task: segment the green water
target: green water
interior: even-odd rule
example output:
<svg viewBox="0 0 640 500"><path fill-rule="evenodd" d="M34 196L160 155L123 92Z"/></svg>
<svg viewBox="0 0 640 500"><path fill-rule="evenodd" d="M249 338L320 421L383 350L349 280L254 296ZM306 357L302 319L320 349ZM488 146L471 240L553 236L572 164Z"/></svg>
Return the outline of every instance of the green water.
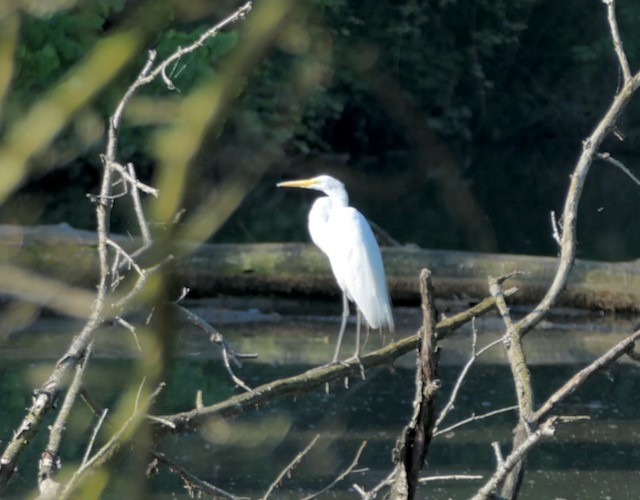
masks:
<svg viewBox="0 0 640 500"><path fill-rule="evenodd" d="M391 453L398 435L410 416L414 379L411 356L404 357L396 368L384 367L368 371L366 380L351 379L349 390L336 381L327 395L322 388L296 397L287 397L251 410L234 419L218 421L195 433L162 437L158 449L197 476L235 494L255 498L262 495L282 468L319 433L321 437L310 453L271 498L298 498L323 488L349 465L362 441L367 441L356 471L339 484L325 498L356 498L352 483L371 488L391 470ZM530 456L521 498L637 498L640 484L640 370L630 362L615 365L610 372L597 375L563 404L562 414L589 416L592 420L561 426L555 438L543 443ZM251 387L312 368L305 359L329 355L333 345L322 340L336 328L334 322L296 321L283 330L283 324L226 325L227 338L245 351L251 347L266 354L236 371ZM0 346L0 439L5 440L19 422L37 384L47 375L58 348L67 342L69 329L53 321L38 329L13 335ZM239 391L233 389L214 347L188 332L180 332L176 344L176 353L165 379L168 385L159 398L159 411L168 413L193 408L197 390L202 390L204 404L213 404ZM424 475L469 474L491 475L495 459L490 442L499 441L506 456L515 414L505 413L464 427L433 439ZM481 361L471 369L455 408L442 427L464 418L514 404L514 392L508 367L496 356ZM101 406L115 407L122 388L136 378L135 352L128 348L125 334L112 332L98 347L87 374L87 388ZM535 363L531 370L538 402L542 400L585 364L580 362L557 363L558 347L546 357L552 361ZM80 404L72 414L62 450L63 467L81 457L95 421L88 409ZM46 432L41 431L20 461L21 467L8 493L18 498L35 491L37 456L45 446ZM454 350L467 351L469 339L461 338L459 347L454 342L444 348L440 377L443 383L438 402L443 405L461 368ZM419 493L430 498L464 498L473 493L483 481L461 481L424 485ZM144 483L153 497L187 496L179 479L160 466L160 473ZM617 335L612 331L599 334L598 345L614 344ZM124 477L130 465L124 458L114 460L114 470ZM587 349L568 334L567 353ZM107 490L106 497L120 497L117 485ZM305 335L282 335L298 329ZM544 353L537 352L537 359L544 360Z"/></svg>

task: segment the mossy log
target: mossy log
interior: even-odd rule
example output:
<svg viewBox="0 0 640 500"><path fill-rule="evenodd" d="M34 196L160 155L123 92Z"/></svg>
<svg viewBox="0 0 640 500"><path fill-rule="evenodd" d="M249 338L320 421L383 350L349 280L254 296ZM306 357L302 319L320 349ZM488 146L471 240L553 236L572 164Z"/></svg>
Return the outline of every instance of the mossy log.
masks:
<svg viewBox="0 0 640 500"><path fill-rule="evenodd" d="M191 289L194 295L233 294L263 295L267 294L336 295L338 290L325 257L313 245L296 243L268 243L264 244L227 244L179 245L172 250L178 254L172 268L178 283ZM418 275L423 267L431 268L436 296L442 298L480 299L488 294L488 276L498 276L517 270L526 273L509 280L508 286L518 286L519 292L511 300L524 304L535 304L546 291L556 270L558 259L550 257L430 250L411 247L383 248L384 259L392 297L398 302L417 302L419 298ZM67 226L42 226L34 227L0 226L0 258L4 263L18 265L72 284L90 287L95 285L97 273L97 241L95 233L73 229ZM611 263L577 260L564 293L559 298L559 305L592 309L615 310L640 310L640 267L636 261ZM121 235L115 239L125 248L134 248L136 241Z"/></svg>

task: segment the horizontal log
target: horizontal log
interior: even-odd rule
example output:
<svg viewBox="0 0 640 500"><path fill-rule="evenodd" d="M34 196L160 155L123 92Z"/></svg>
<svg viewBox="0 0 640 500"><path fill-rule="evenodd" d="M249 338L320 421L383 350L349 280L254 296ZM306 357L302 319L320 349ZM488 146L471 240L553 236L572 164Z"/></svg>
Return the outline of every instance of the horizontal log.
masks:
<svg viewBox="0 0 640 500"><path fill-rule="evenodd" d="M264 244L229 244L177 245L171 251L179 253L172 269L179 284L190 288L195 295L232 294L252 294L336 295L338 291L325 256L312 245L297 243L268 243ZM547 257L421 249L414 247L383 248L383 254L392 297L396 301L415 302L419 300L418 274L424 266L432 270L436 297L449 299L455 297L473 301L488 295L488 276L498 276L517 270L527 273L509 280L508 286L517 286L520 290L512 299L515 303L530 304L537 303L546 291L556 270L558 259ZM68 226L48 226L24 227L0 225L0 258L5 263L17 265L75 285L94 287L97 275L97 239L95 233L73 229ZM636 261L613 263L577 260L566 288L559 298L559 305L582 308L612 310L640 310L640 267ZM119 236L115 238L123 247L134 248L137 242L131 238Z"/></svg>

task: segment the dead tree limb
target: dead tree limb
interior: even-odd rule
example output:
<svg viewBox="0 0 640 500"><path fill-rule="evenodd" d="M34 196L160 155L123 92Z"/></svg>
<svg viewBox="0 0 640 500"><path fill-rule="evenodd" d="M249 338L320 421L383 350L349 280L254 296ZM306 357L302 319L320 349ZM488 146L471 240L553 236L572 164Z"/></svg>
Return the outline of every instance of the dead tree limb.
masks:
<svg viewBox="0 0 640 500"><path fill-rule="evenodd" d="M180 433L198 428L213 417L220 416L226 417L239 414L248 409L287 395L303 393L322 386L327 382L351 376L359 377L361 368L357 359L343 363L334 364L312 369L296 376L277 380L253 388L253 392L246 392L209 406L197 407L191 410L175 414L158 416L162 422L153 422L152 425L156 438L168 433ZM395 359L416 349L418 345L418 333L361 356L360 361L364 369L392 363ZM438 339L446 338L463 325L493 309L496 301L492 298L487 298L477 305L467 310L439 322L436 329ZM516 290L509 290L506 295L512 295Z"/></svg>
<svg viewBox="0 0 640 500"><path fill-rule="evenodd" d="M530 452L542 439L552 437L555 432L556 424L569 421L582 420L584 417L552 417L542 422L535 431L527 435L520 445L503 461L499 465L496 471L490 479L478 491L472 498L472 500L485 500L494 497L494 492L497 487L513 469L525 459Z"/></svg>
<svg viewBox="0 0 640 500"><path fill-rule="evenodd" d="M311 245L299 243L271 244L230 244L174 245L176 259L171 268L174 279L197 295L230 294L259 294L334 295L339 292L325 256ZM519 270L527 273L511 278L510 283L521 291L509 301L515 304L536 304L542 299L558 267L558 258L550 257L420 249L404 247L382 248L392 298L396 300L419 303L420 297L416 275L427 265L432 269L436 298L450 298L454 296L481 298L486 295L487 276L499 276L506 271ZM52 277L74 286L93 287L99 271L95 249L97 238L96 233L57 226L23 227L0 225L0 252L12 266L29 269L37 276ZM597 262L578 259L562 293L555 304L579 308L640 311L640 261L618 262ZM144 246L143 239L111 234L110 239L134 257L137 249ZM0 274L0 286L3 292L10 289ZM24 299L29 300L29 294L26 290Z"/></svg>
<svg viewBox="0 0 640 500"><path fill-rule="evenodd" d="M489 278L489 285L490 293L496 300L496 304L504 323L506 330L504 344L515 388L516 396L518 403L519 421L514 431L513 444L513 449L519 449L525 442L529 434L534 402L533 397L533 390L530 371L527 363L522 341L522 331L516 328L511 318L510 312L505 300L502 288L502 283L511 276L504 276L499 278ZM510 467L508 476L505 485L505 489L518 491L523 478L526 454L524 453L521 460L517 461Z"/></svg>
<svg viewBox="0 0 640 500"><path fill-rule="evenodd" d="M640 86L640 71L631 76L626 75L621 89L614 97L609 107L602 118L593 131L582 143L582 151L570 179L570 183L565 200L561 223L562 230L560 241L560 262L554 278L544 297L533 311L515 325L524 335L537 325L555 302L565 287L570 273L574 264L577 238L576 229L579 203L587 176L593 161L597 156L599 148L603 141L615 127L618 119L624 111ZM623 53L615 18L615 2L611 0L605 0L612 39L624 72L629 69L626 60L626 56L619 56Z"/></svg>
<svg viewBox="0 0 640 500"><path fill-rule="evenodd" d="M589 170L594 159L598 158L600 146L604 140L615 128L617 121L640 86L640 71L631 76L627 58L624 52L616 20L614 0L602 0L607 8L607 16L610 34L623 76L623 83L604 115L593 131L582 143L582 150L570 179L560 225L562 231L559 235L560 257L559 265L547 292L535 308L517 323L511 322L506 306L500 309L506 326L508 340L507 351L516 387L520 416L519 422L515 429L511 457L519 450L524 449L532 436L542 430L542 424L538 427L531 427L534 411L534 405L529 372L522 347L522 338L538 324L557 301L560 294L565 288L574 265L576 252L578 207ZM527 454L525 451L512 465L507 473L500 479L505 481L501 491L502 497L509 499L515 498L519 492L524 470L523 464ZM554 237L558 240L558 230L554 228Z"/></svg>
<svg viewBox="0 0 640 500"><path fill-rule="evenodd" d="M416 493L420 473L430 444L435 423L435 397L440 387L440 382L438 378L438 365L436 349L436 315L431 278L431 272L424 268L420 274L420 285L422 293L422 303L423 323L418 335L417 351L416 384L412 418L404 429L394 452L394 462L396 462L396 474L391 489L391 497L413 499Z"/></svg>
<svg viewBox="0 0 640 500"><path fill-rule="evenodd" d="M499 466L495 474L478 493L475 498L488 498L496 487L504 480L505 487L518 489L519 485L508 481L521 481L522 476L521 467L529 452L545 435L549 435L547 431L539 432L546 425L551 432L556 422L574 421L577 417L564 417L550 416L551 412L557 409L562 401L586 382L593 375L608 368L621 357L633 351L636 342L640 337L640 329L628 337L611 348L601 356L577 373L547 399L526 423L520 422L514 431L515 435L511 453Z"/></svg>
<svg viewBox="0 0 640 500"><path fill-rule="evenodd" d="M83 377L91 355L92 350L90 344L81 362L77 365L75 374L67 392L60 410L50 431L48 444L41 456L38 466L38 483L40 494L39 498L44 499L53 499L58 497L63 485L54 480L54 475L61 467L61 460L59 455L59 451L67 421L72 408L82 388Z"/></svg>
<svg viewBox="0 0 640 500"><path fill-rule="evenodd" d="M621 357L626 354L633 353L635 344L640 338L640 329L617 344L572 377L548 398L532 416L532 423L537 423L550 415L565 398L571 394L587 381L586 380L596 373L606 370Z"/></svg>

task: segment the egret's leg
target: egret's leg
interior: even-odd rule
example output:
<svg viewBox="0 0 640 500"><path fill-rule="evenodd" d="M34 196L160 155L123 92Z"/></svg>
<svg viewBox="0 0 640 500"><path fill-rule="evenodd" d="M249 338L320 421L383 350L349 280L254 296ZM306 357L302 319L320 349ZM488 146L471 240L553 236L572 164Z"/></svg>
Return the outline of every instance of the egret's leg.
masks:
<svg viewBox="0 0 640 500"><path fill-rule="evenodd" d="M347 295L344 289L342 293L343 301L343 309L341 325L340 329L337 343L333 360L333 364L337 362L339 357L339 353L349 314L349 305Z"/></svg>
<svg viewBox="0 0 640 500"><path fill-rule="evenodd" d="M359 359L360 347L360 338L361 328L362 318L362 314L358 308L357 309L357 317L356 338L356 342L355 349L354 358Z"/></svg>
<svg viewBox="0 0 640 500"><path fill-rule="evenodd" d="M352 359L354 359L358 362L360 369L361 377L364 381L365 377L364 367L360 360L360 338L361 326L363 318L360 310L357 308L357 315L356 338L356 344L355 351L354 355Z"/></svg>

